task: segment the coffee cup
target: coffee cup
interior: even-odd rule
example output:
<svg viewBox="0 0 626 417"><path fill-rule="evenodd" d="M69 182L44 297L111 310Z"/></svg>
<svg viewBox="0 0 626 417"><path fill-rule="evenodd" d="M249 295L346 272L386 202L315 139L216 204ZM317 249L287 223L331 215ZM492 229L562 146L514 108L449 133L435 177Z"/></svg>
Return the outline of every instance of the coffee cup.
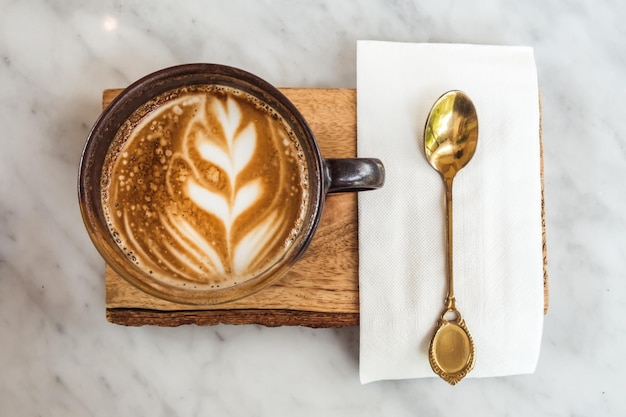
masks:
<svg viewBox="0 0 626 417"><path fill-rule="evenodd" d="M384 184L384 167L377 158L324 159L312 132L299 111L278 89L256 76L240 69L217 64L188 64L160 70L137 81L121 92L102 113L89 133L82 155L79 173L79 203L86 228L96 248L112 269L130 283L153 296L183 304L210 305L236 300L258 291L279 279L305 252L319 223L327 193L373 190Z"/></svg>

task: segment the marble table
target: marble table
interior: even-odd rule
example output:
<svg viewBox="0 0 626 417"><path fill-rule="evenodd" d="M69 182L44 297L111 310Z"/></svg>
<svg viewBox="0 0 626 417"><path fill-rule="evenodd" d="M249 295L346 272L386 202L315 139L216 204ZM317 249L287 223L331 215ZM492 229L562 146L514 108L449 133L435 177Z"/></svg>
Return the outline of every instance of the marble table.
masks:
<svg viewBox="0 0 626 417"><path fill-rule="evenodd" d="M0 416L134 415L361 416L457 415L471 410L476 415L626 415L621 382L626 370L626 186L623 181L626 171L626 109L624 4L615 1L527 2L401 1L375 2L212 1L142 2L0 1ZM386 381L361 385L358 378L359 328L325 329L234 326L160 328L154 327L128 328L105 322L103 261L90 242L82 224L76 198L77 167L84 140L99 112L102 89L123 86L155 69L187 62L216 62L244 68L281 87L356 87L356 43L358 39L522 45L534 46L543 101L546 205L551 300L545 323L541 358L535 375L466 380L454 388L437 379Z"/></svg>

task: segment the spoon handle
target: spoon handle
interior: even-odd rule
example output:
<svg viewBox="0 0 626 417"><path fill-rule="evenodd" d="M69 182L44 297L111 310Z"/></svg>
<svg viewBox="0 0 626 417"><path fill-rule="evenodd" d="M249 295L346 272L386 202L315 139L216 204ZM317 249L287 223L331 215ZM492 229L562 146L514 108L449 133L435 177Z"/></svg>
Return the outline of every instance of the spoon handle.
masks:
<svg viewBox="0 0 626 417"><path fill-rule="evenodd" d="M446 201L447 256L447 266L448 286L444 309L438 321L437 326L429 347L429 360L432 370L443 379L452 385L456 384L462 379L473 369L475 361L475 349L473 340L464 320L456 307L456 302L454 294L453 271L453 212L452 198L453 178L444 178Z"/></svg>
<svg viewBox="0 0 626 417"><path fill-rule="evenodd" d="M449 310L456 310L454 290L453 265L453 202L452 198L453 182L453 177L444 177L446 204L446 233L447 260L446 260L448 284L447 288L446 307Z"/></svg>

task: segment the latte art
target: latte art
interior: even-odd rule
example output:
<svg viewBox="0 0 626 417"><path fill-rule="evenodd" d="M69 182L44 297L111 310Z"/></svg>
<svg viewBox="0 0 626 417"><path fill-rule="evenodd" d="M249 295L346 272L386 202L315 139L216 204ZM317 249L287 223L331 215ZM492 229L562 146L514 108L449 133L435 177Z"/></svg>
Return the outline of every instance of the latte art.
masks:
<svg viewBox="0 0 626 417"><path fill-rule="evenodd" d="M222 288L236 285L266 270L288 251L304 221L308 196L305 160L297 140L279 115L253 97L231 88L216 86L201 86L168 92L137 111L118 133L109 152L103 175L103 204L111 233L126 256L156 279L199 288Z"/></svg>

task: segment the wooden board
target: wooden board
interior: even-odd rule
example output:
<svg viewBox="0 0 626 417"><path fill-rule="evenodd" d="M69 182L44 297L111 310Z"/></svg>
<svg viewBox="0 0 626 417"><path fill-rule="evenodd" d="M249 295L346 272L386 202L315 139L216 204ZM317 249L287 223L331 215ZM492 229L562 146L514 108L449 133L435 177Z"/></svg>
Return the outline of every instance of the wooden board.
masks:
<svg viewBox="0 0 626 417"><path fill-rule="evenodd" d="M210 325L219 324L259 324L268 326L299 325L311 327L338 327L359 325L358 266L358 240L357 197L355 193L328 195L321 221L312 243L303 257L284 277L270 287L243 299L215 306L193 306L178 304L162 300L142 292L121 278L109 267L105 267L106 293L106 316L109 321L117 324L135 326L145 325L176 326L184 324ZM324 157L356 157L356 89L280 89L303 114L315 134ZM105 90L103 96L103 106L107 105L121 90ZM547 310L547 276L544 257L545 312Z"/></svg>

